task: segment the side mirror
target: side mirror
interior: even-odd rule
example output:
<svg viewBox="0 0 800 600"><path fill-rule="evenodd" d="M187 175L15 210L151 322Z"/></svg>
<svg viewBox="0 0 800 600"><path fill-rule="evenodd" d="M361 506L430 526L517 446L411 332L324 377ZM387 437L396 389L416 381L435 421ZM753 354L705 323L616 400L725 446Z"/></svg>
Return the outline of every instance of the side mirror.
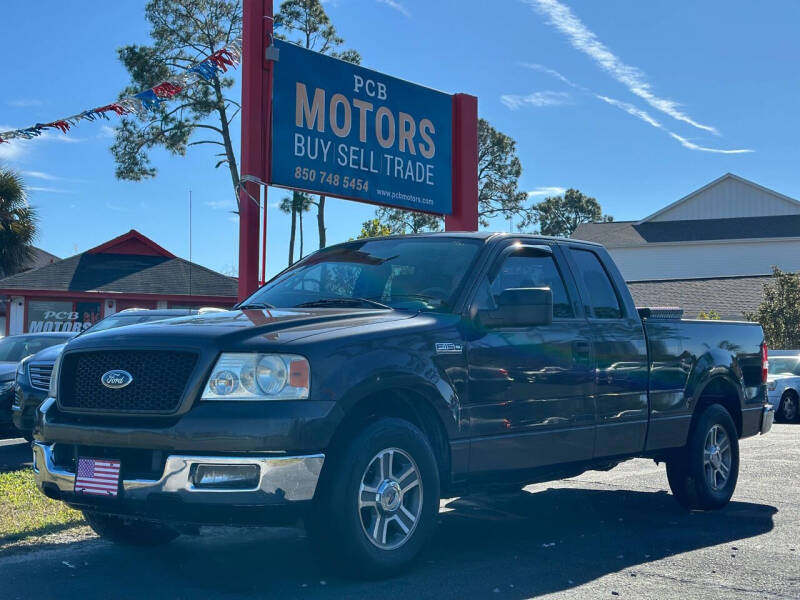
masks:
<svg viewBox="0 0 800 600"><path fill-rule="evenodd" d="M551 288L510 288L502 291L500 295L496 297L497 308L493 310L480 310L478 316L481 325L492 328L513 327L526 327L551 324L553 317L553 302Z"/></svg>

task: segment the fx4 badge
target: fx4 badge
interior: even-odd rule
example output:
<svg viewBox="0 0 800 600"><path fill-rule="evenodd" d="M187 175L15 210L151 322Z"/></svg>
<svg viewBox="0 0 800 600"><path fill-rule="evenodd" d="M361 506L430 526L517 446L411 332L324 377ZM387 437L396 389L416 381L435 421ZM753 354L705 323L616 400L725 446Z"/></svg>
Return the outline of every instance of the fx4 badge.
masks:
<svg viewBox="0 0 800 600"><path fill-rule="evenodd" d="M435 343L435 347L436 353L441 354L460 354L462 351L462 346L463 345L449 342L444 343Z"/></svg>

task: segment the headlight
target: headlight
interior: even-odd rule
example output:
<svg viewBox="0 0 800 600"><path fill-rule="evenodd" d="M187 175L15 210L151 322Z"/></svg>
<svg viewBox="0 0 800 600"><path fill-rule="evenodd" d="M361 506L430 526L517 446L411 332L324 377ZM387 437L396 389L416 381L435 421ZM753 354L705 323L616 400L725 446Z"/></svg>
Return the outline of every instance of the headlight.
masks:
<svg viewBox="0 0 800 600"><path fill-rule="evenodd" d="M309 395L310 370L308 362L303 356L283 354L223 353L213 368L202 396L202 400L267 400L290 399L307 399Z"/></svg>
<svg viewBox="0 0 800 600"><path fill-rule="evenodd" d="M62 355L60 354L57 358L54 364L53 369L51 373L50 383L48 395L52 398L56 398L58 391L58 384L60 372L60 367L62 360Z"/></svg>
<svg viewBox="0 0 800 600"><path fill-rule="evenodd" d="M773 391L776 389L777 385L777 381L774 380L769 382L768 381L767 388L769 391Z"/></svg>
<svg viewBox="0 0 800 600"><path fill-rule="evenodd" d="M10 391L14 388L14 383L16 383L12 380L13 381L8 381L0 383L0 394L4 394Z"/></svg>

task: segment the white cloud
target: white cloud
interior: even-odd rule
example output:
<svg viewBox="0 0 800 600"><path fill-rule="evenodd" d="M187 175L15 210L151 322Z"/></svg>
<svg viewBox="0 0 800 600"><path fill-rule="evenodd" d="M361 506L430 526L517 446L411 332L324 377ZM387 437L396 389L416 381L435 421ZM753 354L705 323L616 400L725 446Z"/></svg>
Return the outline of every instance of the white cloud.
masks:
<svg viewBox="0 0 800 600"><path fill-rule="evenodd" d="M558 196L562 194L566 191L566 188L558 186L541 186L527 192L528 198L535 197L541 197Z"/></svg>
<svg viewBox="0 0 800 600"><path fill-rule="evenodd" d="M115 130L113 127L103 124L105 125L101 125L100 131L97 135L98 138L111 138L115 136Z"/></svg>
<svg viewBox="0 0 800 600"><path fill-rule="evenodd" d="M21 172L25 176L30 178L41 179L47 181L58 181L63 178L56 176L43 172L39 171L25 170Z"/></svg>
<svg viewBox="0 0 800 600"><path fill-rule="evenodd" d="M561 105L567 103L570 98L569 94L565 92L543 91L541 92L536 92L526 95L504 94L500 99L503 104L511 110L515 110L523 106L545 107Z"/></svg>
<svg viewBox="0 0 800 600"><path fill-rule="evenodd" d="M712 153L725 154L738 154L755 152L750 149L725 149L711 148L698 145L683 137L671 131L664 126L657 120L645 111L631 104L602 95L596 94L595 96L608 104L614 106L654 127L663 131L678 142L687 149Z"/></svg>
<svg viewBox="0 0 800 600"><path fill-rule="evenodd" d="M106 208L107 208L114 211L121 212L126 212L130 209L126 206L107 202L106 204Z"/></svg>
<svg viewBox="0 0 800 600"><path fill-rule="evenodd" d="M204 202L205 205L215 210L232 209L234 204L228 200L214 200L212 201L208 201Z"/></svg>
<svg viewBox="0 0 800 600"><path fill-rule="evenodd" d="M39 192L54 193L64 193L71 194L76 192L66 189L50 187L28 186L27 189L29 191Z"/></svg>
<svg viewBox="0 0 800 600"><path fill-rule="evenodd" d="M412 16L406 6L396 0L377 0L377 2L388 6L394 9L402 14L406 17Z"/></svg>
<svg viewBox="0 0 800 600"><path fill-rule="evenodd" d="M637 68L625 63L597 38L568 7L557 0L522 0L534 9L548 17L551 24L559 31L566 36L574 48L586 54L615 79L627 87L630 92L643 99L654 108L677 120L684 122L696 128L716 134L717 130L712 126L699 123L680 109L680 105L675 101L660 97L653 93L651 84L647 81L644 73Z"/></svg>
<svg viewBox="0 0 800 600"><path fill-rule="evenodd" d="M519 65L526 68L548 74L553 77L574 88L583 90L583 87L573 82L558 71L537 63L520 62Z"/></svg>
<svg viewBox="0 0 800 600"><path fill-rule="evenodd" d="M5 103L13 107L33 107L40 106L44 104L41 100L35 99L22 98L18 99L10 100Z"/></svg>

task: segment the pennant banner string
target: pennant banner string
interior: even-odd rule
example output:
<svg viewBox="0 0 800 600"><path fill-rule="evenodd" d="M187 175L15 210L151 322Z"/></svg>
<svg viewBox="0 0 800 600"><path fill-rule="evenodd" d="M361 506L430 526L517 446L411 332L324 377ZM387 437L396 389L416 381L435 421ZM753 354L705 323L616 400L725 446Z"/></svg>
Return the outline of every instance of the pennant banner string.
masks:
<svg viewBox="0 0 800 600"><path fill-rule="evenodd" d="M209 81L215 76L241 64L241 40L238 39L190 67L183 73L177 73L168 80L132 96L124 97L112 103L87 110L77 114L47 123L38 123L28 128L0 132L0 144L16 139L32 139L39 136L48 129L57 129L65 134L82 120L92 121L109 118L108 113L114 113L119 116L130 114L135 114L141 118L147 118L148 112L199 81Z"/></svg>

